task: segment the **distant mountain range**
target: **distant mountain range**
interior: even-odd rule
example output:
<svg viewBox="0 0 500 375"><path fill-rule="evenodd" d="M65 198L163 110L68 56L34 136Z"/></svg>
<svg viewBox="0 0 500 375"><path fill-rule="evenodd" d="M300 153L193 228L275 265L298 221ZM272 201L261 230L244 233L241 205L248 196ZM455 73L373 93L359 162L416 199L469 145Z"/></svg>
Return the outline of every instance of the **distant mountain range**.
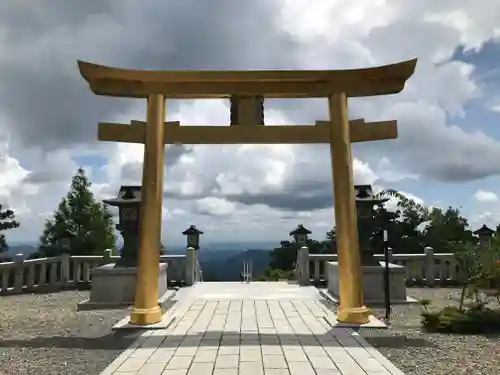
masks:
<svg viewBox="0 0 500 375"><path fill-rule="evenodd" d="M236 243L222 242L220 243L208 243L202 246L197 253L198 257L203 273L205 281L236 281L240 280L240 274L243 270L243 264L245 260L252 261L254 277L258 276L265 269L269 266L270 258L270 250L276 246L269 243ZM17 254L23 254L27 257L38 249L37 244L28 244L14 243L9 245L9 251L0 255L0 258L12 258ZM185 253L185 246L175 246L167 247L167 254L181 254Z"/></svg>
<svg viewBox="0 0 500 375"><path fill-rule="evenodd" d="M9 249L6 253L1 253L0 256L4 255L5 256L12 257L16 255L17 254L23 254L27 256L37 251L39 247L35 244L24 244L20 243L18 244L9 244Z"/></svg>
<svg viewBox="0 0 500 375"><path fill-rule="evenodd" d="M235 253L245 251L248 249L271 249L277 246L276 244L269 242L210 242L202 244L199 254L207 253L213 254L213 252L218 252L234 251ZM38 242L9 242L9 250L4 254L13 255L20 253L28 255L38 250ZM174 245L170 246L166 246L168 252L177 254L180 253L185 252L186 246L184 245ZM122 243L118 240L117 247L121 247Z"/></svg>
<svg viewBox="0 0 500 375"><path fill-rule="evenodd" d="M232 250L222 251L215 251L202 255L200 251L198 256L201 268L203 272L203 277L204 281L240 281L240 272L243 272L243 267L244 261L252 261L252 272L255 277L261 274L269 265L271 257L270 249L250 249L245 251L236 251Z"/></svg>
<svg viewBox="0 0 500 375"><path fill-rule="evenodd" d="M259 275L269 266L271 250L274 246L269 246L262 248L253 248L245 247L240 244L234 247L229 244L223 244L223 246L216 246L219 244L210 244L199 249L197 253L200 266L203 272L203 277L205 281L240 281L240 274L243 270L243 265L244 261L252 261L253 275L255 278ZM171 247L167 249L167 254L185 254L185 247Z"/></svg>

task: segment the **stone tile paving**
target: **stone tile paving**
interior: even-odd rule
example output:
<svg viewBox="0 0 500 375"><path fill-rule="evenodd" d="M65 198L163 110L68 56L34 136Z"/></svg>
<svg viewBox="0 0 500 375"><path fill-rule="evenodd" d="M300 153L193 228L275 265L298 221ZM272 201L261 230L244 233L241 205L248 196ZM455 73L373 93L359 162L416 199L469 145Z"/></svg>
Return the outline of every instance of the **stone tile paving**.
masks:
<svg viewBox="0 0 500 375"><path fill-rule="evenodd" d="M175 316L174 324L164 330L147 331L130 347L123 352L101 375L123 374L156 375L305 375L399 375L403 374L362 338L349 329L331 328L323 317L333 314L316 299L285 300L277 299L233 300L186 299L176 304L169 313Z"/></svg>
<svg viewBox="0 0 500 375"><path fill-rule="evenodd" d="M233 282L208 282L195 284L194 286L180 289L175 296L176 300L196 299L215 300L232 300L236 299L247 300L252 300L297 299L313 299L318 300L322 298L314 286L301 286L293 282L281 281L283 282L253 282L249 283Z"/></svg>

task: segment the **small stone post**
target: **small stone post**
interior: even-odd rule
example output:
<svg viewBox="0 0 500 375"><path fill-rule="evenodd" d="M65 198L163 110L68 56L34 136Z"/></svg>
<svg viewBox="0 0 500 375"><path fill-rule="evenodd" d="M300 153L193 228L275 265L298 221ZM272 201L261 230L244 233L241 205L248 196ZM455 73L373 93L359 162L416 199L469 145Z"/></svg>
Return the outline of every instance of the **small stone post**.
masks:
<svg viewBox="0 0 500 375"><path fill-rule="evenodd" d="M310 277L309 256L309 250L307 246L302 246L299 251L300 255L299 259L300 259L299 269L300 271L300 275L299 284L302 285L309 285L310 283Z"/></svg>
<svg viewBox="0 0 500 375"><path fill-rule="evenodd" d="M105 265L111 263L111 258L112 250L110 249L105 249L103 253L103 259L102 264Z"/></svg>
<svg viewBox="0 0 500 375"><path fill-rule="evenodd" d="M392 263L393 253L393 251L391 247L388 247L387 250L389 263Z"/></svg>
<svg viewBox="0 0 500 375"><path fill-rule="evenodd" d="M425 255L424 264L424 272L426 281L426 285L429 287L433 287L435 284L435 271L434 252L432 247L425 247L424 251Z"/></svg>
<svg viewBox="0 0 500 375"><path fill-rule="evenodd" d="M70 261L71 257L69 253L62 253L60 257L61 271L61 287L65 287L69 284L70 266Z"/></svg>
<svg viewBox="0 0 500 375"><path fill-rule="evenodd" d="M16 254L14 258L15 268L14 288L14 292L17 294L18 293L22 293L23 287L24 265L24 255L22 254Z"/></svg>
<svg viewBox="0 0 500 375"><path fill-rule="evenodd" d="M186 265L185 274L185 285L189 286L194 285L195 281L195 270L196 250L192 247L188 247L186 250L186 260L185 267Z"/></svg>

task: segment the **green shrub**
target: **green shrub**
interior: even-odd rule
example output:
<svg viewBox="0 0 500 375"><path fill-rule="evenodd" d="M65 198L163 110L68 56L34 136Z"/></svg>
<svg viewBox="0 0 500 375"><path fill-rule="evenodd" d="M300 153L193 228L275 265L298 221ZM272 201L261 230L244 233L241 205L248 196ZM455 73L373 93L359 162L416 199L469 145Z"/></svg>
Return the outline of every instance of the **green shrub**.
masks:
<svg viewBox="0 0 500 375"><path fill-rule="evenodd" d="M429 332L454 333L468 334L491 333L495 333L500 332L500 309L494 309L486 308L483 303L476 303L470 305L465 309L449 306L437 312L433 312L425 308L421 314L422 319L421 322L424 329Z"/></svg>
<svg viewBox="0 0 500 375"><path fill-rule="evenodd" d="M429 332L458 333L465 334L496 333L500 332L500 308L492 309L487 307L494 297L500 302L500 290L490 290L500 279L500 269L495 262L498 257L500 246L495 245L490 249L482 249L478 251L477 246L471 243L457 242L450 243L454 256L454 262L458 267L462 286L461 290L459 306L455 307L449 306L439 311L431 311L429 299L419 301L422 308L421 317L422 327ZM472 303L466 303L466 299L473 299Z"/></svg>
<svg viewBox="0 0 500 375"><path fill-rule="evenodd" d="M431 303L431 300L429 299L420 299L418 302L425 311L427 311L427 310Z"/></svg>
<svg viewBox="0 0 500 375"><path fill-rule="evenodd" d="M263 271L264 272L255 279L258 281L270 281L289 280L293 280L295 277L293 270L285 270L279 269L267 268L267 269Z"/></svg>

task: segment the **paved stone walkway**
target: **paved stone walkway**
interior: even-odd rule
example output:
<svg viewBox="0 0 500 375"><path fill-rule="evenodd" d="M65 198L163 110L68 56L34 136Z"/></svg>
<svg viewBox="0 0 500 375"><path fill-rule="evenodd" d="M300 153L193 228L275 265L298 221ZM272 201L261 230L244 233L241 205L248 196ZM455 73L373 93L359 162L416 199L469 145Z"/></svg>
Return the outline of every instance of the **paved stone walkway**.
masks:
<svg viewBox="0 0 500 375"><path fill-rule="evenodd" d="M301 286L294 283L284 281L282 282L253 282L247 283L243 282L211 282L199 283L187 288L181 288L176 294L175 299L180 300L202 299L207 300L231 300L235 299L246 300L271 300L310 299L317 300L322 298L314 286Z"/></svg>
<svg viewBox="0 0 500 375"><path fill-rule="evenodd" d="M332 328L325 318L332 318L332 313L316 297L303 299L218 298L199 292L203 289L208 292L213 286L194 288L181 295L182 299L168 313L176 317L168 329L147 331L129 348L124 351L101 375L123 374L138 375L348 375L403 375L391 363L354 331L342 328ZM257 283L240 285L244 297ZM267 283L270 289L279 290L278 283ZM256 292L256 297L269 292ZM237 290L236 284L229 287Z"/></svg>

